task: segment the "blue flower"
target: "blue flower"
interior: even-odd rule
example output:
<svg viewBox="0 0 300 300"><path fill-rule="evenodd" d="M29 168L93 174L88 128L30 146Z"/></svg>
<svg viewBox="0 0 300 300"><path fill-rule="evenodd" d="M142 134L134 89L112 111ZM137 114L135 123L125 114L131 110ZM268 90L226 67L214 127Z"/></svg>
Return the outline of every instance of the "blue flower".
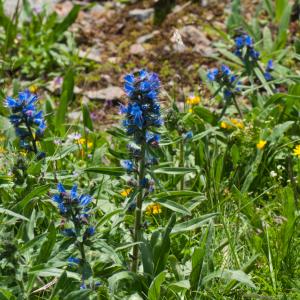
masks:
<svg viewBox="0 0 300 300"><path fill-rule="evenodd" d="M250 47L254 46L253 45L253 41L252 39L249 35L245 35L244 38L244 42L245 46Z"/></svg>
<svg viewBox="0 0 300 300"><path fill-rule="evenodd" d="M272 80L272 76L269 72L265 72L264 75L265 79L268 81Z"/></svg>
<svg viewBox="0 0 300 300"><path fill-rule="evenodd" d="M257 60L259 59L260 55L261 54L257 51L253 49L250 49L249 54L252 59Z"/></svg>
<svg viewBox="0 0 300 300"><path fill-rule="evenodd" d="M20 139L20 146L28 150L33 151L37 154L38 150L36 145L36 141L41 138L46 128L46 124L43 115L42 111L37 111L36 106L35 106L38 99L36 95L29 92L29 89L19 93L17 98L7 97L5 101L5 105L10 109L12 113L9 117L10 122L12 123L15 128L16 134Z"/></svg>
<svg viewBox="0 0 300 300"><path fill-rule="evenodd" d="M230 68L226 65L222 65L221 68L221 70L224 76L225 74L227 76L231 74L231 72Z"/></svg>
<svg viewBox="0 0 300 300"><path fill-rule="evenodd" d="M273 70L273 60L271 59L267 62L266 71L270 71Z"/></svg>
<svg viewBox="0 0 300 300"><path fill-rule="evenodd" d="M72 265L73 264L79 264L80 263L80 259L75 257L70 257L66 260Z"/></svg>
<svg viewBox="0 0 300 300"><path fill-rule="evenodd" d="M139 105L136 103L134 103L131 108L130 112L131 116L133 116L134 119L133 120L134 124L140 128L141 129L143 125L144 121L143 114L142 110L141 110Z"/></svg>
<svg viewBox="0 0 300 300"><path fill-rule="evenodd" d="M146 142L149 143L155 143L155 144L159 143L160 139L160 135L158 134L154 134L150 132L147 131L146 134Z"/></svg>
<svg viewBox="0 0 300 300"><path fill-rule="evenodd" d="M213 81L215 80L217 75L219 74L219 70L217 69L213 69L211 70L207 73L207 77L209 81Z"/></svg>
<svg viewBox="0 0 300 300"><path fill-rule="evenodd" d="M74 185L73 186L70 192L71 199L74 200L78 198L77 190L78 186L76 184Z"/></svg>
<svg viewBox="0 0 300 300"><path fill-rule="evenodd" d="M133 162L130 160L121 160L121 162L120 162L122 167L128 172L134 171L133 170L133 166L134 168Z"/></svg>
<svg viewBox="0 0 300 300"><path fill-rule="evenodd" d="M189 131L183 134L182 135L183 138L187 140L187 139L191 139L193 136L193 132L191 131Z"/></svg>
<svg viewBox="0 0 300 300"><path fill-rule="evenodd" d="M230 90L226 89L224 91L224 97L226 98L230 98L232 96L232 92Z"/></svg>
<svg viewBox="0 0 300 300"><path fill-rule="evenodd" d="M76 235L75 230L71 228L66 228L68 229L65 229L62 231L63 235L67 236L68 237L76 237Z"/></svg>
<svg viewBox="0 0 300 300"><path fill-rule="evenodd" d="M89 195L81 195L79 198L79 204L82 206L86 206L90 204L92 200L92 197Z"/></svg>
<svg viewBox="0 0 300 300"><path fill-rule="evenodd" d="M87 287L85 283L82 283L80 287L80 289L87 289Z"/></svg>
<svg viewBox="0 0 300 300"><path fill-rule="evenodd" d="M244 45L244 38L241 36L237 37L235 39L235 44L237 48L242 48Z"/></svg>
<svg viewBox="0 0 300 300"><path fill-rule="evenodd" d="M66 193L66 191L64 187L61 183L58 183L57 185L57 189L59 192L60 193Z"/></svg>
<svg viewBox="0 0 300 300"><path fill-rule="evenodd" d="M84 238L90 237L94 235L95 233L95 227L88 227L85 232L84 234Z"/></svg>

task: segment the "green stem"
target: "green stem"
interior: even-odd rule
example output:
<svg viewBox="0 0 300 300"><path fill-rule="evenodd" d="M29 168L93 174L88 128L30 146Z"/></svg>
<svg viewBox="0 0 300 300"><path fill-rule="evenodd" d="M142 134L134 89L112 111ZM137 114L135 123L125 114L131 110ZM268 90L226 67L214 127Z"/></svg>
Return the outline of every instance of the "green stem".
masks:
<svg viewBox="0 0 300 300"><path fill-rule="evenodd" d="M233 102L238 112L241 119L243 119L243 116L242 111L241 111L239 106L236 100L235 96L233 96Z"/></svg>
<svg viewBox="0 0 300 300"><path fill-rule="evenodd" d="M145 161L146 143L144 139L141 145L141 159L139 167L139 192L137 198L137 204L135 212L134 236L134 243L139 242L141 239L142 231L141 233L142 211L142 204L144 196L144 189L141 185L142 180L144 179L145 175L146 168L145 167ZM138 269L139 244L135 244L133 247L133 259L132 264L131 271L136 273Z"/></svg>
<svg viewBox="0 0 300 300"><path fill-rule="evenodd" d="M33 147L34 153L37 154L38 152L36 144L36 141L33 135L33 133L30 126L27 121L26 119L25 123L28 130L30 134Z"/></svg>
<svg viewBox="0 0 300 300"><path fill-rule="evenodd" d="M182 139L180 142L180 162L179 162L181 167L184 167L184 142ZM184 174L181 179L180 185L180 189L183 190L184 186Z"/></svg>

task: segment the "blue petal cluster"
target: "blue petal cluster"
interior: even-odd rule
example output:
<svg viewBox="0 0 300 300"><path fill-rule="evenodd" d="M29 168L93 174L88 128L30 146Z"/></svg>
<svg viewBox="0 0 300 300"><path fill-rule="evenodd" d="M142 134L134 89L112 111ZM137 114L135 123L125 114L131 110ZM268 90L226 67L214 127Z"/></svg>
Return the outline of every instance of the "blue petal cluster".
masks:
<svg viewBox="0 0 300 300"><path fill-rule="evenodd" d="M64 218L73 223L73 228L63 228L62 232L65 236L74 238L82 236L84 240L85 239L95 234L95 227L85 227L88 225L90 216L89 212L90 210L89 205L92 201L92 196L85 194L79 195L77 185L73 186L70 192L67 192L63 185L59 182L57 186L58 194L53 195L52 199L57 205L59 209L60 213Z"/></svg>
<svg viewBox="0 0 300 300"><path fill-rule="evenodd" d="M129 74L124 77L125 84L124 85L124 90L130 100L128 106L121 105L120 110L121 114L126 114L126 119L122 122L126 129L128 135L133 135L136 143L140 144L145 135L146 130L151 127L160 127L163 123L160 111L160 105L158 101L158 97L160 86L160 82L157 74L149 72L145 70L141 70L134 74Z"/></svg>
<svg viewBox="0 0 300 300"><path fill-rule="evenodd" d="M273 78L270 72L274 69L273 64L273 60L269 60L265 69L264 76L267 81L273 80L271 79Z"/></svg>
<svg viewBox="0 0 300 300"><path fill-rule="evenodd" d="M246 34L244 34L237 36L235 39L235 47L234 54L239 57L243 60L249 60L249 57L252 61L256 61L259 59L260 55L260 53L254 49L254 45L253 40L250 36Z"/></svg>
<svg viewBox="0 0 300 300"><path fill-rule="evenodd" d="M237 81L237 76L232 74L232 72L228 66L226 65L222 65L219 69L215 68L208 71L207 76L208 80L212 82L216 82L220 85L220 89L222 89L225 98L228 98L232 97L233 93L241 90L239 86L241 82Z"/></svg>
<svg viewBox="0 0 300 300"><path fill-rule="evenodd" d="M36 141L42 137L45 130L46 126L42 111L37 111L36 102L37 104L38 99L37 95L33 94L28 90L19 93L17 98L7 97L5 101L5 105L10 109L12 113L9 117L10 121L15 128L16 135L20 138L20 145L27 150L37 152L36 145Z"/></svg>

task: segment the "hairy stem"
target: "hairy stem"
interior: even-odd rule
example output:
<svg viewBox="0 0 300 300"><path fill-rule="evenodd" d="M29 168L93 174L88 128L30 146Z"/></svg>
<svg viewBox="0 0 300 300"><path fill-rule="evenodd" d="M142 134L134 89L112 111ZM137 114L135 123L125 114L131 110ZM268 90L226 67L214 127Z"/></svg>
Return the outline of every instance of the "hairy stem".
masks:
<svg viewBox="0 0 300 300"><path fill-rule="evenodd" d="M32 131L30 126L27 121L26 119L25 124L30 134L31 139L34 153L37 154L38 152L36 144L36 140L35 139Z"/></svg>
<svg viewBox="0 0 300 300"><path fill-rule="evenodd" d="M141 145L141 159L139 167L139 193L137 197L137 203L135 213L134 235L134 241L135 243L140 241L142 232L141 233L142 211L142 204L144 196L144 189L142 185L141 184L145 176L145 160L146 144L145 140L144 140ZM133 246L133 259L132 264L131 271L136 273L138 268L138 267L139 243Z"/></svg>

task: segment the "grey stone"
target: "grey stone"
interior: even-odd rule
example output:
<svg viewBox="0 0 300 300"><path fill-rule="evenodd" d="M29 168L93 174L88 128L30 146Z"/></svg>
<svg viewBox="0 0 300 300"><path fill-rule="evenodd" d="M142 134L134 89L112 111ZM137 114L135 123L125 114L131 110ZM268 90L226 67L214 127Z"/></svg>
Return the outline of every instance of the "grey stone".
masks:
<svg viewBox="0 0 300 300"><path fill-rule="evenodd" d="M144 21L148 19L154 14L154 9L152 8L148 8L150 9L134 9L129 12L129 16L134 18L139 21Z"/></svg>
<svg viewBox="0 0 300 300"><path fill-rule="evenodd" d="M137 55L142 54L145 52L145 48L140 44L135 44L131 45L130 49L130 53L133 55Z"/></svg>
<svg viewBox="0 0 300 300"><path fill-rule="evenodd" d="M95 100L114 100L122 98L124 96L124 92L120 87L116 86L109 86L109 87L99 90L92 91L88 91L84 92L84 95L90 99Z"/></svg>
<svg viewBox="0 0 300 300"><path fill-rule="evenodd" d="M142 44L147 42L151 40L155 35L159 34L159 31L157 30L155 31L153 31L153 32L139 37L136 41L137 44Z"/></svg>

